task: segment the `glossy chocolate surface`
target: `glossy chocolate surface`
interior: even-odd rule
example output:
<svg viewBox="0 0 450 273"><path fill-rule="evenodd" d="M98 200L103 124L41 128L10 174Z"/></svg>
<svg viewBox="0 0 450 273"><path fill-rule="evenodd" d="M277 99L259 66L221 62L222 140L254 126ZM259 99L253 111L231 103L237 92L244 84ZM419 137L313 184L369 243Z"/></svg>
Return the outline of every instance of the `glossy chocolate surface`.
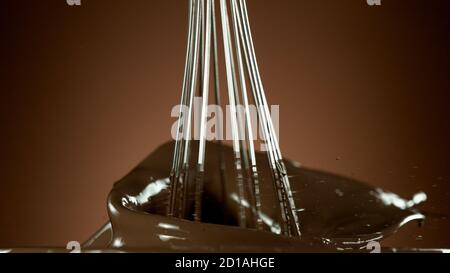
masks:
<svg viewBox="0 0 450 273"><path fill-rule="evenodd" d="M225 180L220 176L219 145L215 143L208 143L202 222L166 217L167 209L170 166L174 143L170 142L160 147L126 176L115 184L109 196L107 204L110 221L81 246L82 252L324 252L347 251L368 251L367 247L370 242L379 241L393 234L408 222L425 220L425 216L413 207L427 198L424 193L417 194L412 200L405 200L396 195L351 179L319 171L303 168L296 162L286 160L286 165L301 221L302 237L287 237L280 234L278 207L265 153L258 153L257 158L260 165L262 208L260 216L264 224L264 230L238 227L236 219L239 207L233 171L233 153L230 147L222 146L225 169ZM64 249L10 249L2 252L68 252ZM254 210L248 201L244 200L242 204L248 211ZM193 178L188 184L193 186ZM193 143L193 150L198 145ZM409 249L404 251L421 251ZM392 248L383 251L394 251Z"/></svg>

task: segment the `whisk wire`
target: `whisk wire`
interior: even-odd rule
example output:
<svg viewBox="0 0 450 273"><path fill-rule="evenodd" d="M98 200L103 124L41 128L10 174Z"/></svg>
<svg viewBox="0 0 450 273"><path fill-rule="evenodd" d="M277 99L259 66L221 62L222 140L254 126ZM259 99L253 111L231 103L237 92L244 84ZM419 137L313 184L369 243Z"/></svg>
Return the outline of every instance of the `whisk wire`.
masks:
<svg viewBox="0 0 450 273"><path fill-rule="evenodd" d="M232 142L234 161L234 170L238 201L238 222L241 227L249 227L251 219L258 230L263 228L262 214L263 204L261 198L260 179L256 154L254 133L247 84L248 79L252 97L255 104L275 189L275 196L279 201L282 232L288 236L300 236L300 225L288 175L282 156L279 143L269 109L255 52L247 9L246 0L220 0L220 8L228 100L230 113ZM216 104L221 105L220 92L218 50L215 8L216 0L189 0L189 15L187 53L181 99L181 106L187 108L180 110L171 176L168 216L186 218L191 196L193 195L194 210L193 217L195 221L202 221L202 209L205 175L208 111L211 71L211 57L213 61L213 74ZM190 167L191 137L193 125L193 111L195 92L197 88L202 99L200 117L200 131L196 173L194 177L194 195L190 190ZM225 190L225 170L223 154L219 154L223 196L225 201L229 198ZM252 208L248 209L248 199L252 199ZM216 128L221 136L222 128Z"/></svg>

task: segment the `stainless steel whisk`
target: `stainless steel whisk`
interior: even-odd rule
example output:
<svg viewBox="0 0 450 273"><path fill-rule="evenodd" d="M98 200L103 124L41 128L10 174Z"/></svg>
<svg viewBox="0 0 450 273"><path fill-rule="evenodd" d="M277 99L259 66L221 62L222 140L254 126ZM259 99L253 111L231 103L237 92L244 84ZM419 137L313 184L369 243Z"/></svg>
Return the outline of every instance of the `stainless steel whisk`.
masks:
<svg viewBox="0 0 450 273"><path fill-rule="evenodd" d="M251 96L256 107L267 151L268 160L272 174L276 197L280 201L281 229L283 234L289 236L300 236L300 224L288 176L272 121L259 70L249 22L246 0L220 0L220 10L229 105L231 117L231 129L237 185L239 201L239 226L247 227L247 216L244 204L246 186L252 189L255 227L262 230L260 184L256 157L254 139L247 84L249 79L251 90ZM195 184L194 221L202 221L202 199L205 173L206 131L210 86L211 59L213 60L214 86L216 104L220 104L219 66L217 25L215 8L216 4L215 0L189 0L189 18L186 60L181 99L181 106L187 107L187 115L180 110L171 176L170 193L168 209L168 216L184 218L186 214L186 199L188 195L188 184L190 172L189 160L190 156L194 99L197 90L201 90L202 103L198 157L195 175ZM244 171L250 172L250 185L244 185ZM242 102L244 111L237 111Z"/></svg>

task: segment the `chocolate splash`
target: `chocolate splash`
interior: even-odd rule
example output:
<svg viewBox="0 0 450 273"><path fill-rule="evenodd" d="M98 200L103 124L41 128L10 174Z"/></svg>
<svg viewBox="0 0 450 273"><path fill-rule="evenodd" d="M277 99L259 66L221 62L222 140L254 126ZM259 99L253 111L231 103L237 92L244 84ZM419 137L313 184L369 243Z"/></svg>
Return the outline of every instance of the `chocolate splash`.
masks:
<svg viewBox="0 0 450 273"><path fill-rule="evenodd" d="M265 226L265 231L235 227L239 206L239 200L236 195L237 189L232 169L233 159L232 148L224 146L223 151L226 169L224 180L220 177L219 144L207 143L207 159L202 223L166 217L169 180L168 176L173 150L173 143L168 143L159 148L125 177L116 183L108 199L108 211L112 225L108 225L83 246L87 249L116 249L126 251L190 251L227 252L273 252L334 251L340 249L359 249L365 247L368 242L382 239L393 234L403 225L411 221L424 219L423 215L413 209L414 201L408 201L357 181L323 172L302 168L295 162L285 161L301 218L302 238L289 238L279 234L279 222L275 197L266 155L258 152L257 158L262 179L261 184L262 211L260 216ZM248 201L240 201L247 209L251 209Z"/></svg>
<svg viewBox="0 0 450 273"><path fill-rule="evenodd" d="M239 203L249 210L253 210L249 201L237 198L237 188L232 170L233 158L232 148L225 146L221 148L226 169L224 177L220 172L219 145L215 143L208 143L202 222L166 217L169 185L169 172L174 143L170 142L160 147L126 176L115 184L108 198L108 210L110 221L81 246L84 252L260 252L329 252L349 250L354 251L365 250L368 243L381 240L393 234L406 223L416 220L421 222L425 217L413 208L416 204L426 199L425 194L418 194L410 201L402 199L396 195L367 185L358 181L323 172L300 167L298 163L286 160L286 165L301 221L302 236L293 238L280 235L278 205L275 197L266 155L262 153L257 153L257 158L260 163L262 209L259 216L264 224L264 230L237 227ZM64 250L33 249L35 250L16 249L9 252L64 252ZM193 181L189 181L189 185L193 186ZM194 150L198 143L193 143Z"/></svg>

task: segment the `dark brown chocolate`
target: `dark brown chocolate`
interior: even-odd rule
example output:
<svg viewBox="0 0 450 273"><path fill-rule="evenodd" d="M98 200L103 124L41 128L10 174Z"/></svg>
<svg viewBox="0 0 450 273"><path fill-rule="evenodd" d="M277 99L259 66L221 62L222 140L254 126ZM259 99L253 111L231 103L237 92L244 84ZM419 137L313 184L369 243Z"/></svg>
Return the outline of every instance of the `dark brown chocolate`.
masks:
<svg viewBox="0 0 450 273"><path fill-rule="evenodd" d="M391 235L408 222L426 218L422 214L414 209L415 204L426 199L424 194L418 195L412 200L405 200L395 195L351 179L319 171L303 168L297 162L285 161L293 190L301 224L302 237L287 237L280 234L278 205L275 197L271 175L265 153L257 153L260 173L262 208L260 216L264 224L264 230L257 230L253 228L242 228L237 226L237 216L239 209L239 200L236 194L237 188L234 178L232 149L227 146L222 147L226 168L225 177L221 177L218 153L219 146L215 143L207 143L207 159L204 184L202 222L167 217L169 178L174 143L170 142L160 147L126 176L115 184L108 198L108 210L110 221L82 245L82 250L88 252L102 251L135 252L315 252L356 251L365 250L369 242L381 240ZM245 200L242 204L251 212L251 202ZM31 251L35 252L50 251L36 249ZM28 250L10 250L21 253ZM193 179L187 184L193 187ZM65 250L49 250L54 253ZM193 143L192 149L196 149L197 144Z"/></svg>
<svg viewBox="0 0 450 273"><path fill-rule="evenodd" d="M102 247L131 251L136 250L161 251L256 252L274 252L333 251L341 249L359 249L365 247L368 242L382 239L394 233L403 225L413 220L421 220L425 217L411 207L415 204L391 194L354 180L318 171L303 168L291 161L285 161L299 212L302 234L301 238L291 238L279 235L279 213L265 153L258 153L257 158L260 165L262 213L265 231L237 228L237 216L239 205L233 171L233 156L231 147L223 147L226 169L225 184L226 200L223 200L223 189L218 156L218 144L208 143L202 223L166 217L169 180L168 178L173 150L173 143L168 143L159 148L124 178L116 183L108 199L108 210L112 227L106 232L112 241ZM99 240L94 240L84 246L88 248L98 248L103 246L98 241L105 242L103 233ZM194 142L192 149L197 149ZM245 205L250 208L250 201ZM188 181L191 186L193 181Z"/></svg>

